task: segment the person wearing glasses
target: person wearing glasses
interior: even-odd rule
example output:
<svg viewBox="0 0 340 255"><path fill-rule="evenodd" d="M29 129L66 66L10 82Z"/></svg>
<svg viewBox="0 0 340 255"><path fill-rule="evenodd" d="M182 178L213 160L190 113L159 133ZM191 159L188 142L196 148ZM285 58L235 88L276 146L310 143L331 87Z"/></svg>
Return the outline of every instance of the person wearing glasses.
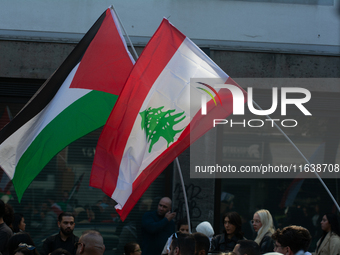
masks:
<svg viewBox="0 0 340 255"><path fill-rule="evenodd" d="M75 243L76 251L76 255L103 255L105 251L105 246L104 244L102 235L97 231L93 230L87 230L89 231L85 231L79 239L79 240L80 241Z"/></svg>
<svg viewBox="0 0 340 255"><path fill-rule="evenodd" d="M241 229L242 227L242 221L240 215L236 212L227 212L223 217L224 228L223 233L214 237L211 242L211 251L218 252L218 251L223 252L228 252L233 251L234 248L239 240L245 239L243 235L243 233Z"/></svg>
<svg viewBox="0 0 340 255"><path fill-rule="evenodd" d="M275 231L272 217L269 211L264 209L261 209L256 212L253 217L252 223L254 230L257 234L257 235L254 241L260 246L260 253L262 254L273 251L274 245L273 241L271 237L272 235Z"/></svg>
<svg viewBox="0 0 340 255"><path fill-rule="evenodd" d="M73 232L75 225L74 216L72 213L68 212L62 212L58 217L58 221L59 233L55 235L53 235L45 239L41 253L41 255L47 255L53 251L59 248L62 248L68 251L72 254L75 255L76 251L76 248L75 248L73 243L78 242L79 238L73 234Z"/></svg>
<svg viewBox="0 0 340 255"><path fill-rule="evenodd" d="M320 239L317 243L317 248L314 254L317 255L321 255L332 254L336 255L340 254L340 228L337 216L334 214L328 214L324 215L321 221L321 228L323 232L323 233Z"/></svg>
<svg viewBox="0 0 340 255"><path fill-rule="evenodd" d="M272 238L275 242L274 246L274 250L276 253L288 255L312 255L307 251L310 245L312 237L307 229L300 226L293 225L284 228L281 230L277 229L272 236ZM270 254L276 254L274 253L267 253ZM335 255L334 253L329 255Z"/></svg>
<svg viewBox="0 0 340 255"><path fill-rule="evenodd" d="M142 251L138 243L134 242L131 242L127 243L124 247L124 255L141 255Z"/></svg>

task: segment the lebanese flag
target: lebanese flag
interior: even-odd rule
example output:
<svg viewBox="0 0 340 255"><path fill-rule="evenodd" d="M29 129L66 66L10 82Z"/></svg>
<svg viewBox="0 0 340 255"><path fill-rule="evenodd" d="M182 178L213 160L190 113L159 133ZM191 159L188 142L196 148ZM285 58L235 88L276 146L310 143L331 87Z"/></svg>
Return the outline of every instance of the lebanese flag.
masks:
<svg viewBox="0 0 340 255"><path fill-rule="evenodd" d="M201 84L190 85L190 78L219 78L222 84L226 82L235 84L222 70L191 41L165 19L164 19L138 59L112 112L100 136L97 146L90 179L90 186L98 188L117 202L116 209L123 221L149 186L166 167L196 139L212 127L213 111L223 113L220 118L228 116L232 111L232 103L230 90L222 92L216 89L222 100L223 107L215 107L213 100L208 101L207 115L201 115L201 102L202 90L196 88ZM192 97L196 99L193 103Z"/></svg>
<svg viewBox="0 0 340 255"><path fill-rule="evenodd" d="M118 21L112 9L107 9L90 29L63 63L38 91L13 120L0 131L0 165L12 181L20 202L26 188L52 158L60 151L73 141L104 125L118 97L133 66L134 62L128 50L120 30Z"/></svg>

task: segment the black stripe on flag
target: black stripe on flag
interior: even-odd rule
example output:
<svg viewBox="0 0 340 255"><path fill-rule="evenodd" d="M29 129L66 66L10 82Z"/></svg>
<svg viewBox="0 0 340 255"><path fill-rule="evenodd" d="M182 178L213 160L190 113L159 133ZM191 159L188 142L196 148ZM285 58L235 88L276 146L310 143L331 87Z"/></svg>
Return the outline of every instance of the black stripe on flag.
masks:
<svg viewBox="0 0 340 255"><path fill-rule="evenodd" d="M31 119L44 109L47 105L53 98L56 94L67 77L72 70L81 60L91 42L97 33L103 22L106 16L106 10L104 12L80 41L57 70L48 78L35 94L17 115L13 119L10 123L5 126L0 132L0 144L6 140L10 136Z"/></svg>

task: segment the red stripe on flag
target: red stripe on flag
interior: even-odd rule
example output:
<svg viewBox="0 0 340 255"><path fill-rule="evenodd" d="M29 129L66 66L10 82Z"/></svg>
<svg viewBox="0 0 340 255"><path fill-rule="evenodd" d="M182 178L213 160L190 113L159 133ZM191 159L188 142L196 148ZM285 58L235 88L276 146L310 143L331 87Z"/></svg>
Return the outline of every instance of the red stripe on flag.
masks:
<svg viewBox="0 0 340 255"><path fill-rule="evenodd" d="M123 153L135 120L145 99L154 83L173 56L186 37L181 32L176 29L164 18L161 24L147 45L137 61L113 110L102 132L97 145L96 152L91 173L90 186L102 189L105 194L111 196L115 189L119 173L119 169ZM157 60L152 56L157 55Z"/></svg>
<svg viewBox="0 0 340 255"><path fill-rule="evenodd" d="M146 168L144 170L133 183L133 188L132 193L124 206L123 210L117 210L118 213L123 221L124 221L127 216L137 202L150 185L171 162L194 142L211 128L214 119L223 118L225 118L231 114L233 110L233 98L231 92L227 89L221 89L218 93L222 100L224 106L215 107L213 100L210 100L207 105L207 115L201 115L200 111L195 115L193 119L180 136L179 139L170 146L161 154ZM234 81L229 77L226 83L239 87L243 92L246 103L246 92Z"/></svg>
<svg viewBox="0 0 340 255"><path fill-rule="evenodd" d="M110 9L106 9L106 16L96 35L88 47L81 61L78 69L70 86L72 88L80 88L84 89L97 90L110 93L115 95L119 95L128 76L133 67L133 63L128 55L127 51L115 24Z"/></svg>

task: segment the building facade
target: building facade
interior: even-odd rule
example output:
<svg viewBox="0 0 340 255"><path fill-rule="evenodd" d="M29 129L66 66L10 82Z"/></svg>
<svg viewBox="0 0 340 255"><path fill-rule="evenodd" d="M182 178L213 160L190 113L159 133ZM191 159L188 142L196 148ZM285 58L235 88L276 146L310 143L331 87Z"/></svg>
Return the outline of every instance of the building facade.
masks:
<svg viewBox="0 0 340 255"><path fill-rule="evenodd" d="M229 76L233 78L245 89L250 86L254 88L254 100L265 109L270 108L272 101L272 87L289 86L280 84L288 79L297 88L300 83L311 92L311 99L306 106L313 115L306 117L296 108L289 108L286 119L295 119L299 123L297 127L283 129L305 156L314 163L334 165L340 164L339 145L340 107L339 103L340 91L340 64L339 1L335 0L283 0L197 1L143 1L131 0L114 2L115 8L139 55L164 17L168 18L173 24L207 53ZM216 233L221 232L221 216L228 211L235 210L242 215L246 237L252 239L254 234L249 222L257 209L265 208L271 211L277 227L303 222L318 240L320 226L311 218L316 215L336 210L330 196L317 178L310 178L297 183L292 178L267 178L260 175L255 177L229 178L190 177L190 165L198 147L204 151L204 163L212 165L218 163L237 167L259 165L305 165L304 159L278 130L269 126L256 128L241 124L233 126L221 125L210 133L208 139L202 139L178 157L185 184L192 227L207 219L213 225ZM44 2L36 1L5 1L0 11L0 110L9 109L14 117L50 75L55 71L102 12L112 3L108 1L50 1ZM173 210L177 210L177 219L187 217L182 188L176 164L171 164L149 188L126 221L122 223L113 208L113 204L101 191L88 187L89 179L95 148L101 128L71 144L57 155L45 168L32 183L19 205L13 187L5 195L16 211L24 213L28 228L36 241L40 243L39 229L43 227L50 207L55 201L64 210L76 209L79 216L79 232L93 223L104 235L106 244L110 251L119 251L119 240L129 223L137 225L136 239L139 239L138 226L142 212L156 208L159 197L170 196L173 200ZM334 169L334 176L323 180L335 198L339 201L338 175ZM239 123L255 118L248 112L244 118L229 116ZM73 186L83 176L78 193L72 194ZM276 120L282 118L278 109L271 117ZM91 223L81 224L92 218ZM295 189L297 194L288 192Z"/></svg>

